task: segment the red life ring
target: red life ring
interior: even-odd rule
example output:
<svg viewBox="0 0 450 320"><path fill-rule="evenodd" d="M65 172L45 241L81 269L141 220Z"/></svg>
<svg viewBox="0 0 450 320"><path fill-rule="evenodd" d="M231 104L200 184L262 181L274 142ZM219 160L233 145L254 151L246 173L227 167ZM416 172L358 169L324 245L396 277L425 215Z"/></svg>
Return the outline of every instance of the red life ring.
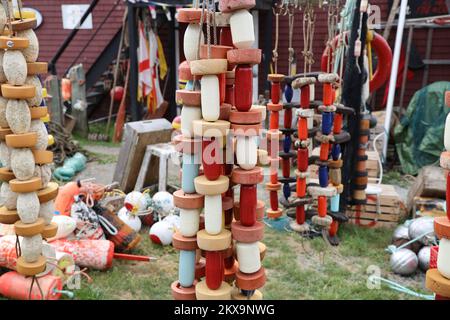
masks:
<svg viewBox="0 0 450 320"><path fill-rule="evenodd" d="M371 42L371 45L374 50L376 55L378 58L378 63L377 68L370 83L370 93L378 89L388 80L391 68L392 60L392 51L388 43L382 36L375 32L373 32L373 38ZM321 65L321 69L323 72L327 72L328 56L332 53L332 49L326 48L322 56ZM339 35L333 39L335 45L339 39Z"/></svg>

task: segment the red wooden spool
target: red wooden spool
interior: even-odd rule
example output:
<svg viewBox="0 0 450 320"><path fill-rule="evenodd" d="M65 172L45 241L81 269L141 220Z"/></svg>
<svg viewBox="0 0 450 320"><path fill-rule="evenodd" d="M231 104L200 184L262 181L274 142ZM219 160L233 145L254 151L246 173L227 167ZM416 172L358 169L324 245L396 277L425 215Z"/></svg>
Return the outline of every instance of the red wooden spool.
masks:
<svg viewBox="0 0 450 320"><path fill-rule="evenodd" d="M219 82L220 98L220 102L221 106L225 101L226 93L226 75L225 73L223 74L219 74L218 76Z"/></svg>
<svg viewBox="0 0 450 320"><path fill-rule="evenodd" d="M338 134L340 133L342 129L343 115L339 113L335 113L334 117L334 121L333 132L334 134Z"/></svg>
<svg viewBox="0 0 450 320"><path fill-rule="evenodd" d="M333 220L329 230L329 234L331 238L332 237L336 236L338 229L339 225L338 221L334 220Z"/></svg>
<svg viewBox="0 0 450 320"><path fill-rule="evenodd" d="M224 260L223 255L221 251L207 251L205 254L206 263L205 270L206 283L209 289L213 290L217 290L221 286L224 276Z"/></svg>
<svg viewBox="0 0 450 320"><path fill-rule="evenodd" d="M300 106L305 109L306 109L309 107L310 103L310 87L308 86L303 86L301 89L301 93Z"/></svg>
<svg viewBox="0 0 450 320"><path fill-rule="evenodd" d="M323 102L325 106L328 106L332 104L333 102L333 94L332 85L329 83L324 83L323 88Z"/></svg>
<svg viewBox="0 0 450 320"><path fill-rule="evenodd" d="M298 122L298 136L299 140L307 140L308 138L308 132L307 119L305 118L299 117Z"/></svg>
<svg viewBox="0 0 450 320"><path fill-rule="evenodd" d="M255 224L256 220L256 215L257 193L257 185L241 185L240 194L240 221L243 226L251 226Z"/></svg>
<svg viewBox="0 0 450 320"><path fill-rule="evenodd" d="M216 154L218 147L217 143L215 148L208 147L210 144L215 143L215 139L213 138L210 140L202 140L202 162L203 166L204 174L208 180L213 181L217 180L220 176L222 172L222 164L215 161ZM211 150L211 152L204 152L207 147L208 151Z"/></svg>
<svg viewBox="0 0 450 320"><path fill-rule="evenodd" d="M272 111L270 115L270 123L269 128L270 130L274 129L278 129L279 127L279 112L277 111Z"/></svg>
<svg viewBox="0 0 450 320"><path fill-rule="evenodd" d="M272 103L277 104L279 103L280 99L280 95L281 89L280 82L272 82L271 85L271 97Z"/></svg>
<svg viewBox="0 0 450 320"><path fill-rule="evenodd" d="M282 174L284 178L289 178L290 176L290 159L288 158L283 158L282 161Z"/></svg>
<svg viewBox="0 0 450 320"><path fill-rule="evenodd" d="M284 127L288 129L292 127L292 109L290 108L286 109L285 108L284 121Z"/></svg>
<svg viewBox="0 0 450 320"><path fill-rule="evenodd" d="M226 85L225 99L225 103L232 105L234 105L234 101L235 89L234 85Z"/></svg>
<svg viewBox="0 0 450 320"><path fill-rule="evenodd" d="M278 193L275 191L271 191L269 192L270 198L270 204L271 208L273 211L278 210Z"/></svg>
<svg viewBox="0 0 450 320"><path fill-rule="evenodd" d="M296 190L297 196L297 197L302 198L306 196L306 179L304 178L297 178Z"/></svg>
<svg viewBox="0 0 450 320"><path fill-rule="evenodd" d="M296 220L297 224L301 225L305 223L306 219L305 210L304 205L300 205L296 207Z"/></svg>
<svg viewBox="0 0 450 320"><path fill-rule="evenodd" d="M318 213L320 217L325 217L327 214L327 198L324 196L319 196L318 199Z"/></svg>
<svg viewBox="0 0 450 320"><path fill-rule="evenodd" d="M252 104L253 96L252 98L253 92L253 73L252 68L248 65L237 65L235 72L235 88L239 88L235 92L235 107L240 111L245 112L251 109Z"/></svg>
<svg viewBox="0 0 450 320"><path fill-rule="evenodd" d="M308 149L304 148L299 148L297 151L297 169L301 172L306 172L308 169L309 152Z"/></svg>
<svg viewBox="0 0 450 320"><path fill-rule="evenodd" d="M320 160L325 161L327 161L329 157L329 148L330 144L328 143L322 143L320 147Z"/></svg>
<svg viewBox="0 0 450 320"><path fill-rule="evenodd" d="M222 27L220 31L220 35L219 40L221 45L233 47L233 43L232 39L231 28L229 27Z"/></svg>

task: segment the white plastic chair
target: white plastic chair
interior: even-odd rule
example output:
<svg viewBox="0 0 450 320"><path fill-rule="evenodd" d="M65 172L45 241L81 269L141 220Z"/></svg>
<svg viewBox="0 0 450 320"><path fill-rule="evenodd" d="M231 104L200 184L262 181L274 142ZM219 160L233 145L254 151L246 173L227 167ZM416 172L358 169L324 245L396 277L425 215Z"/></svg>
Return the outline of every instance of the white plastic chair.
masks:
<svg viewBox="0 0 450 320"><path fill-rule="evenodd" d="M381 213L380 194L381 196L382 190L381 186L383 175L383 168L381 158L379 153L376 147L376 144L377 140L381 138L386 133L382 132L374 138L373 143L373 149L377 156L377 160L379 168L379 176L375 178L368 178L369 182L374 182L368 184L366 190L366 195L369 196L375 196L376 198L376 211L379 216Z"/></svg>

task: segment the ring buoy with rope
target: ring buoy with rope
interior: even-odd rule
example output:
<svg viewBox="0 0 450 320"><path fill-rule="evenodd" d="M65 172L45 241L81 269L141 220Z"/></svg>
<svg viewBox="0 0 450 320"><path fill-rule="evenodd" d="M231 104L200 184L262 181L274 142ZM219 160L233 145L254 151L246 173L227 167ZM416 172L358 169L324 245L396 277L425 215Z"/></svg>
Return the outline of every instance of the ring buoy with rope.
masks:
<svg viewBox="0 0 450 320"><path fill-rule="evenodd" d="M385 39L379 34L373 31L368 33L369 37L371 36L370 42L373 49L374 49L375 53L378 58L377 68L370 83L370 93L378 89L388 80L391 68L392 60L392 51L389 45ZM329 55L333 53L331 48L326 48L322 56L321 63L321 70L326 73L329 68L327 66L329 59ZM332 42L336 45L339 39L340 35L337 35ZM330 65L330 70L332 67Z"/></svg>

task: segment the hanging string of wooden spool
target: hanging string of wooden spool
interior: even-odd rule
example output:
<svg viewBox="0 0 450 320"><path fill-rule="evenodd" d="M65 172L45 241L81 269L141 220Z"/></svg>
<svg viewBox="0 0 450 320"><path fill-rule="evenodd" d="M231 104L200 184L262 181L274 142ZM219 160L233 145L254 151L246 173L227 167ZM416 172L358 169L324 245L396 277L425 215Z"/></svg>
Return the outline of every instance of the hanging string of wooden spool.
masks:
<svg viewBox="0 0 450 320"><path fill-rule="evenodd" d="M315 15L313 6L311 1L307 1L306 5L304 9L303 24L303 30L304 48L302 52L304 59L304 73L310 73L313 63L314 65L313 43L314 39L315 21Z"/></svg>
<svg viewBox="0 0 450 320"><path fill-rule="evenodd" d="M284 128L280 129L284 136L282 146L283 146L282 151L278 154L281 158L282 177L278 180L283 184L283 195L286 203L288 203L292 193L291 190L290 184L296 181L295 177L291 177L290 171L292 160L296 155L291 151L293 142L292 137L295 131L292 127L292 122L293 116L292 111L295 105L292 103L293 95L293 91L291 83L285 83L284 96L286 101L283 105L284 113L284 121L283 126ZM293 28L293 12L294 6L292 1L289 1L284 4L285 8L284 13L288 15L289 26L288 39L289 46L290 46L288 54L288 68L291 69L291 60L293 63L293 52L292 43L293 33L289 31ZM288 70L288 74L292 71Z"/></svg>
<svg viewBox="0 0 450 320"><path fill-rule="evenodd" d="M296 196L292 203L295 208L295 218L290 224L291 229L306 236L310 229L306 221L306 206L311 203L311 198L307 193L307 181L309 174L308 170L309 158L309 153L311 146L312 123L312 118L314 114L314 110L310 108L311 94L316 78L307 76L307 72L311 59L311 51L309 47L311 36L313 29L310 22L311 18L311 5L308 1L306 4L302 4L299 8L304 10L303 19L303 23L304 47L302 53L304 61L304 75L295 79L292 83L292 88L300 90L300 107L296 112L298 117L297 124L297 133L298 139L294 145L296 150L297 166L295 173L296 191Z"/></svg>
<svg viewBox="0 0 450 320"><path fill-rule="evenodd" d="M274 73L268 75L268 80L271 84L271 101L267 105L267 109L269 113L270 119L269 129L267 135L267 148L270 166L270 181L266 185L266 189L269 193L270 203L270 208L267 209L266 216L269 219L277 219L282 216L282 211L279 207L278 192L281 188L281 184L278 180L278 170L280 165L281 159L279 156L279 140L281 135L281 131L279 131L279 114L283 107L282 103L280 103L281 93L281 81L283 83L284 75L277 73L278 69L278 51L279 29L279 17L283 10L283 1L275 2L272 10L275 17L275 42L272 59L274 64Z"/></svg>
<svg viewBox="0 0 450 320"><path fill-rule="evenodd" d="M31 110L36 107L40 108L43 100L42 93L42 85L35 73L30 73L29 65L36 65L40 46L32 28L36 25L36 19L22 19L22 3L18 1L20 20L15 20L11 3L7 1L2 1L5 11L10 36L2 36L1 49L6 50L3 56L3 63L6 83L2 85L2 95L7 101L5 118L1 121L6 121L9 132L5 136L5 143L11 152L7 154L1 151L2 162L7 159L5 168L8 172L8 181L3 181L10 191L16 193L16 198L1 209L0 220L4 224L5 212L11 219L6 223L13 224L17 239L16 244L16 271L22 275L32 277L30 293L36 283L41 292L37 276L46 270L47 262L43 249L43 240L54 236L57 231L57 225L50 223L54 212L52 198L41 204L38 192L47 191L51 176L51 164L53 160L53 153L46 150L48 146L48 134L44 124L40 117L34 118Z"/></svg>

